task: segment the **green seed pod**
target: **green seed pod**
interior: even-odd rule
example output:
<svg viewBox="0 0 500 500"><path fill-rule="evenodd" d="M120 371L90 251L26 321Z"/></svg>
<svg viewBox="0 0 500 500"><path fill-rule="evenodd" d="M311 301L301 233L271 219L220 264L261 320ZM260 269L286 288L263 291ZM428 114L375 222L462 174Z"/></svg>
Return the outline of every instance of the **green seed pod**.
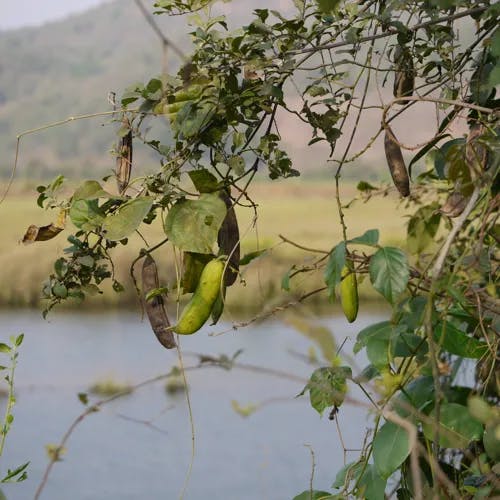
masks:
<svg viewBox="0 0 500 500"><path fill-rule="evenodd" d="M218 298L225 265L224 261L217 259L213 259L203 268L198 285L189 303L186 305L178 322L173 328L176 333L184 335L189 335L194 333L200 329L210 316L215 303Z"/></svg>
<svg viewBox="0 0 500 500"><path fill-rule="evenodd" d="M401 150L391 129L387 127L385 134L384 145L387 162L394 184L402 196L405 197L409 196L410 192L409 182L409 178Z"/></svg>
<svg viewBox="0 0 500 500"><path fill-rule="evenodd" d="M156 295L147 301L148 294L152 291L159 288L159 281L156 263L149 253L144 260L142 270L142 278L143 298L144 308L146 312L152 328L158 340L165 348L170 349L176 347L175 341L164 305L163 299L161 295Z"/></svg>
<svg viewBox="0 0 500 500"><path fill-rule="evenodd" d="M340 295L342 308L346 318L350 323L354 322L357 316L359 304L357 283L357 279L354 270L350 269L348 265L345 265L342 270L342 279L340 285Z"/></svg>

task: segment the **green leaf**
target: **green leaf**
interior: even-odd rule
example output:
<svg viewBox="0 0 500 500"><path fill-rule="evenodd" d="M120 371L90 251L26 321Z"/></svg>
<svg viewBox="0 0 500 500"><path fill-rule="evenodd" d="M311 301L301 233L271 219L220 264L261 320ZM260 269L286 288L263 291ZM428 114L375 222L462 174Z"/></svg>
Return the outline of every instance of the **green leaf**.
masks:
<svg viewBox="0 0 500 500"><path fill-rule="evenodd" d="M117 211L107 216L102 225L102 232L108 241L119 241L125 238L134 232L139 226L149 212L153 203L153 199L149 197L140 197L129 201L119 207Z"/></svg>
<svg viewBox="0 0 500 500"><path fill-rule="evenodd" d="M376 252L371 258L369 268L371 281L374 288L382 294L386 298L389 303L393 304L396 300L406 288L409 278L409 269L406 257L403 251L397 248L391 247L383 247Z"/></svg>
<svg viewBox="0 0 500 500"><path fill-rule="evenodd" d="M244 174L246 165L243 157L238 155L232 155L228 160L228 164L231 169L236 176L240 176Z"/></svg>
<svg viewBox="0 0 500 500"><path fill-rule="evenodd" d="M359 462L352 462L344 466L336 475L335 480L332 487L337 489L346 487L354 480L358 478L365 465L364 461Z"/></svg>
<svg viewBox="0 0 500 500"><path fill-rule="evenodd" d="M440 213L437 212L438 206L436 203L428 206L421 207L409 220L407 231L407 246L409 251L413 254L419 254L433 242L438 230L441 218Z"/></svg>
<svg viewBox="0 0 500 500"><path fill-rule="evenodd" d="M434 330L434 336L436 341L441 347L443 349L450 353L461 357L477 359L481 358L488 350L488 344L468 335L459 329L451 323L447 322L445 323L439 323Z"/></svg>
<svg viewBox="0 0 500 500"><path fill-rule="evenodd" d="M62 283L57 282L52 288L52 292L56 297L64 299L68 296L68 290L66 286Z"/></svg>
<svg viewBox="0 0 500 500"><path fill-rule="evenodd" d="M281 282L281 289L288 292L290 291L290 283L291 273L295 270L295 266L292 266L283 276Z"/></svg>
<svg viewBox="0 0 500 500"><path fill-rule="evenodd" d="M444 144L438 149L432 151L427 155L429 159L440 179L444 179L446 176L445 171L447 154L450 149L451 148L457 145L462 145L466 142L464 138L456 138L448 141Z"/></svg>
<svg viewBox="0 0 500 500"><path fill-rule="evenodd" d="M384 321L370 325L359 332L357 338L356 343L353 349L355 354L359 352L363 347L366 347L369 341L374 338L387 340L391 338L392 334L393 326L389 321Z"/></svg>
<svg viewBox="0 0 500 500"><path fill-rule="evenodd" d="M478 420L474 419L466 407L455 403L446 403L441 405L440 412L439 445L445 448L451 448L464 449L471 441L481 439L483 434L483 426ZM423 424L423 430L426 438L433 441L434 437L435 421L434 423L435 415L434 410L429 415L430 421Z"/></svg>
<svg viewBox="0 0 500 500"><path fill-rule="evenodd" d="M406 459L410 452L409 437L407 431L395 423L388 421L378 431L373 441L373 457L375 466L381 477L386 479L394 472L395 472Z"/></svg>
<svg viewBox="0 0 500 500"><path fill-rule="evenodd" d="M328 492L316 490L306 490L300 494L296 496L295 496L293 500L325 500L332 497L332 494Z"/></svg>
<svg viewBox="0 0 500 500"><path fill-rule="evenodd" d="M414 408L416 413L423 413L427 415L434 405L435 395L435 388L432 376L422 376L410 382L394 401L394 407L396 411L400 416L414 421L416 420L411 409Z"/></svg>
<svg viewBox="0 0 500 500"><path fill-rule="evenodd" d="M390 347L390 343L388 339L378 338L373 338L368 341L366 348L366 351L368 359L378 370L386 369L391 360Z"/></svg>
<svg viewBox="0 0 500 500"><path fill-rule="evenodd" d="M27 477L26 471L30 463L31 462L27 462L17 467L12 470L8 469L5 477L1 481L2 483L15 482L20 482L24 481Z"/></svg>
<svg viewBox="0 0 500 500"><path fill-rule="evenodd" d="M77 200L79 199L73 201L70 207L69 214L71 220L76 227L85 231L91 231L97 229L104 222L104 214L100 208L99 208L97 200Z"/></svg>
<svg viewBox="0 0 500 500"><path fill-rule="evenodd" d="M250 252L244 255L240 260L240 266L243 266L249 264L250 262L266 253L268 249L264 249L262 250L261 250Z"/></svg>
<svg viewBox="0 0 500 500"><path fill-rule="evenodd" d="M341 273L346 261L346 251L345 242L341 242L331 250L324 274L324 280L328 288L328 296L331 302L335 297L335 289L341 280Z"/></svg>
<svg viewBox="0 0 500 500"><path fill-rule="evenodd" d="M428 154L436 144L444 138L450 135L448 134L439 134L431 141L427 144L413 157L408 166L409 174L411 178L412 167L415 163ZM454 110L447 116L456 116L456 111Z"/></svg>
<svg viewBox="0 0 500 500"><path fill-rule="evenodd" d="M303 395L307 391L309 391L311 406L321 415L326 408L331 407L340 407L344 399L347 389L346 380L352 378L351 368L343 366L344 367L324 367L316 369L313 373L308 383L299 395Z"/></svg>
<svg viewBox="0 0 500 500"><path fill-rule="evenodd" d="M87 405L88 403L88 395L85 393L78 393L78 395L77 395L79 400L83 405Z"/></svg>
<svg viewBox="0 0 500 500"><path fill-rule="evenodd" d="M366 468L358 483L358 498L362 498L366 500L385 500L385 494L384 496L387 480L380 477L374 465L369 463Z"/></svg>
<svg viewBox="0 0 500 500"><path fill-rule="evenodd" d="M94 180L87 180L80 185L75 191L72 197L72 201L83 200L89 200L101 198L120 199L123 197L113 195L105 191L102 187L100 183Z"/></svg>
<svg viewBox="0 0 500 500"><path fill-rule="evenodd" d="M376 187L365 181L360 181L357 185L356 189L362 192L369 192L377 189Z"/></svg>
<svg viewBox="0 0 500 500"><path fill-rule="evenodd" d="M4 343L0 343L0 352L3 353L10 353L11 349L11 347Z"/></svg>
<svg viewBox="0 0 500 500"><path fill-rule="evenodd" d="M217 178L206 169L200 169L200 170L189 171L189 176L195 187L199 193L208 193L216 191L220 188Z"/></svg>
<svg viewBox="0 0 500 500"><path fill-rule="evenodd" d="M165 222L165 232L173 244L185 251L200 253L211 253L216 242L219 229L226 215L226 206L223 200L216 193L206 194L201 194L198 200L188 200L184 199L177 202L168 213Z"/></svg>
<svg viewBox="0 0 500 500"><path fill-rule="evenodd" d="M349 240L349 243L354 244L361 244L371 246L375 246L378 244L379 236L379 229L372 229L367 231L362 235L351 240Z"/></svg>
<svg viewBox="0 0 500 500"><path fill-rule="evenodd" d="M500 421L498 419L487 424L483 436L483 444L486 452L489 457L495 462L500 462Z"/></svg>
<svg viewBox="0 0 500 500"><path fill-rule="evenodd" d="M376 376L380 375L380 371L372 364L368 364L361 372L361 373L354 378L354 382L362 384L368 382L375 378Z"/></svg>

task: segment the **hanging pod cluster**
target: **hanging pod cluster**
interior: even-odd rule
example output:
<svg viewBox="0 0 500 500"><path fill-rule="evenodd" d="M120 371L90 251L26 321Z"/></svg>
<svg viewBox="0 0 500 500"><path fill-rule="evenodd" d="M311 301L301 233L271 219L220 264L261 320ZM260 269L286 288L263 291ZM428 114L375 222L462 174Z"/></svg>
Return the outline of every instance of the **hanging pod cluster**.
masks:
<svg viewBox="0 0 500 500"><path fill-rule="evenodd" d="M185 274L183 282L185 291L191 291L193 281L198 281L191 299L184 309L177 324L173 327L173 331L179 334L188 335L195 333L204 325L211 315L214 325L223 313L226 288L234 284L237 278L239 271L240 252L239 229L235 212L228 192L224 187L219 193L219 197L223 200L226 206L226 214L218 231L217 240L219 248L219 257L209 260L202 269L197 280L196 274L200 271L192 272L195 266L199 267L199 262L208 256L202 254L193 259L193 254L185 253Z"/></svg>
<svg viewBox="0 0 500 500"><path fill-rule="evenodd" d="M184 252L184 272L181 283L183 292L193 294L182 312L176 325L171 326L166 312L163 298L164 290L160 288L157 269L154 259L148 254L143 262L142 275L143 298L145 310L153 330L161 344L167 348L175 347L174 333L185 335L190 335L198 331L211 316L214 324L218 321L223 311L226 287L233 285L237 278L239 271L240 252L239 229L235 212L228 191L224 188L216 194L224 203L226 207L226 214L217 232L217 241L219 248L219 257L209 253Z"/></svg>

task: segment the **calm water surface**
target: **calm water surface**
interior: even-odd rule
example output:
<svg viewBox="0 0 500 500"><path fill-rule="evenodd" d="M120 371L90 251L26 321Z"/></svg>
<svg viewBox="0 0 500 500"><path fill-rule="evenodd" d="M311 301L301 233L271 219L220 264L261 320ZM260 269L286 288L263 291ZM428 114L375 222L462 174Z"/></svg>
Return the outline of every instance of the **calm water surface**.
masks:
<svg viewBox="0 0 500 500"><path fill-rule="evenodd" d="M336 427L325 415L321 418L309 405L308 397L294 398L304 386L299 382L236 369L229 371L209 367L188 373L195 427L196 454L191 478L185 500L282 500L289 500L308 487L311 467L310 445L314 451L316 464L314 486L319 489L329 489L344 459ZM30 460L29 477L24 483L2 486L8 500L32 499L47 463L45 444L59 442L71 423L84 409L77 396L98 379L109 378L134 384L169 371L177 362L177 352L163 350L146 323L141 323L138 312L95 314L54 313L47 322L36 312L0 312L0 341L18 333L25 332L15 379L18 401L14 411L15 419L1 464L1 472ZM190 460L191 438L187 406L183 394L168 396L162 382L156 382L112 403L83 421L69 440L64 460L55 466L41 498L49 500L154 500L179 498ZM189 352L229 356L243 348L239 362L277 369L307 378L314 369L292 353L306 353L312 343L278 320L216 336L210 334L227 330L229 324L205 328L195 335L181 339L186 366L196 364ZM370 420L363 408L346 406L341 409L339 420L346 446L353 448L359 446ZM356 333L363 327L387 317L383 313L358 318L355 325L350 325L342 318L323 319L340 343L348 336L343 352L351 353ZM243 406L273 400L248 418L241 417L230 407L233 399ZM0 401L2 415L5 399Z"/></svg>

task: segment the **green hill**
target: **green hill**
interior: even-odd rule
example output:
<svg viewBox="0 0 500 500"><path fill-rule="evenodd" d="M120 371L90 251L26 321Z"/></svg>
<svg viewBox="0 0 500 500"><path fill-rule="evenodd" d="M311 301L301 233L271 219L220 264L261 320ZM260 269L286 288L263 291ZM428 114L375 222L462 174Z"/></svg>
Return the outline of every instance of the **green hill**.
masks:
<svg viewBox="0 0 500 500"><path fill-rule="evenodd" d="M112 90L119 95L126 86L137 81L143 81L160 72L162 53L160 42L145 21L133 0L120 0L107 3L84 13L38 27L0 32L0 175L5 176L10 170L14 157L16 137L20 132L71 116L111 110L107 95ZM80 121L25 137L22 142L20 177L41 177L57 172L88 173L113 167L113 160L109 153L115 139L116 125L105 117ZM172 20L164 16L156 16L168 38L187 47L186 26L178 19ZM169 65L172 69L179 64L173 51L169 56ZM145 152L136 151L138 158L148 158Z"/></svg>

